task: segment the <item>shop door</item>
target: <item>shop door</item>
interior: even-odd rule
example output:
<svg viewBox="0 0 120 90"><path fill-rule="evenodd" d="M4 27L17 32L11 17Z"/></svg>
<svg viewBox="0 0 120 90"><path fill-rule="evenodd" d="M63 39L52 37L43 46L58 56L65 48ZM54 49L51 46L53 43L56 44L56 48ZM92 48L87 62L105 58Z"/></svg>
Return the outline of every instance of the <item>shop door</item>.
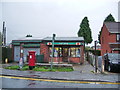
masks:
<svg viewBox="0 0 120 90"><path fill-rule="evenodd" d="M68 48L63 48L63 62L68 62Z"/></svg>

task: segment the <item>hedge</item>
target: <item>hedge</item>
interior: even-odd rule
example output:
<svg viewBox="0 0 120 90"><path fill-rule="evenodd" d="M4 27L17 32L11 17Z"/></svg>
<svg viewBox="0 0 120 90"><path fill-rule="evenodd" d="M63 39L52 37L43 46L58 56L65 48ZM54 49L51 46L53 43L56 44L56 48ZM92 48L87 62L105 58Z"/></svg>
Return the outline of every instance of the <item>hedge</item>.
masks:
<svg viewBox="0 0 120 90"><path fill-rule="evenodd" d="M6 47L2 47L2 63L6 63L5 62L6 57L8 60L8 62L12 62L12 48Z"/></svg>

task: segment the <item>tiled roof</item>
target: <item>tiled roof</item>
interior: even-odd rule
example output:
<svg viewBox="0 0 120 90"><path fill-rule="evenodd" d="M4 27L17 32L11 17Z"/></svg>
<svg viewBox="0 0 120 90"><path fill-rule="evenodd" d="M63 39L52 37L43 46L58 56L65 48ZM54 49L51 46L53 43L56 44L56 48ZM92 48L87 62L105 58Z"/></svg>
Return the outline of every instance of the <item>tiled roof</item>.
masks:
<svg viewBox="0 0 120 90"><path fill-rule="evenodd" d="M55 37L55 40L58 41L84 41L84 38L82 37ZM51 41L52 39L52 37L45 37L47 38L43 38L42 40L47 41Z"/></svg>
<svg viewBox="0 0 120 90"><path fill-rule="evenodd" d="M109 32L112 33L120 33L120 22L106 22L104 23L108 29Z"/></svg>

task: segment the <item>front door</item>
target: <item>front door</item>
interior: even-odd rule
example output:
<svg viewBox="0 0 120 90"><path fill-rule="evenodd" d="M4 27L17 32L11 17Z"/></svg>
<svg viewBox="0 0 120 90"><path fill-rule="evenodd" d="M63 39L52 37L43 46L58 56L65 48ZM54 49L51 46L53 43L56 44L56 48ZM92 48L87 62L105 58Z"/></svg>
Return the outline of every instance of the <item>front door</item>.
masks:
<svg viewBox="0 0 120 90"><path fill-rule="evenodd" d="M68 62L68 48L63 48L63 62Z"/></svg>
<svg viewBox="0 0 120 90"><path fill-rule="evenodd" d="M14 61L19 61L20 57L20 46L14 46Z"/></svg>

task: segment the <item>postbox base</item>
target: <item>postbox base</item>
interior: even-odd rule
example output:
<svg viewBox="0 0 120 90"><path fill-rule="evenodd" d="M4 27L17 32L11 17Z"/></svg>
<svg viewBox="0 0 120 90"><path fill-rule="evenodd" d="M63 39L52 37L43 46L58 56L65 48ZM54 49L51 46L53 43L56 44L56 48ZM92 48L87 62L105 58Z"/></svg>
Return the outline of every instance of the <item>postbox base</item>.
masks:
<svg viewBox="0 0 120 90"><path fill-rule="evenodd" d="M31 70L36 67L34 66L29 66L29 69Z"/></svg>

